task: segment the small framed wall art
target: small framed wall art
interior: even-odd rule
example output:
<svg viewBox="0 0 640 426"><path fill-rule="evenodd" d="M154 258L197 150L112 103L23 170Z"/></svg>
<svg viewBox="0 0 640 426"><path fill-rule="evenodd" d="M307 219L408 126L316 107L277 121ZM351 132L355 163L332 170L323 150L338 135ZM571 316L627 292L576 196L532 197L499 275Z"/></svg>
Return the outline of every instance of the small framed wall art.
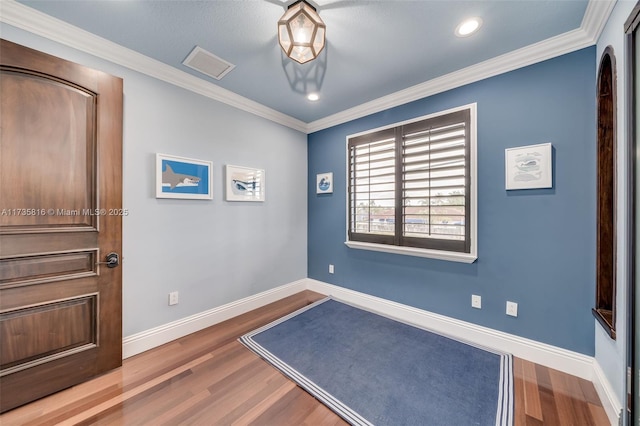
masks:
<svg viewBox="0 0 640 426"><path fill-rule="evenodd" d="M552 147L551 143L539 144L505 149L505 186L506 190L548 188L552 188Z"/></svg>
<svg viewBox="0 0 640 426"><path fill-rule="evenodd" d="M259 169L229 165L225 165L225 192L227 201L248 201L261 202L265 200L265 170Z"/></svg>
<svg viewBox="0 0 640 426"><path fill-rule="evenodd" d="M156 198L197 199L211 200L213 198L212 187L212 162L158 153L156 155Z"/></svg>
<svg viewBox="0 0 640 426"><path fill-rule="evenodd" d="M331 172L325 173L317 174L317 178L316 191L317 194L326 193L333 193L333 173Z"/></svg>

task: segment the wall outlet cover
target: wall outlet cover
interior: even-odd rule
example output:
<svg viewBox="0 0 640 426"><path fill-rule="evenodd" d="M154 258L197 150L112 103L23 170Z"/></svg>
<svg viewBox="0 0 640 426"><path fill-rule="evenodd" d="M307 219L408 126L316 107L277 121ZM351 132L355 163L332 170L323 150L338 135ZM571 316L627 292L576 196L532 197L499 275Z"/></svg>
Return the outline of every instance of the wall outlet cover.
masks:
<svg viewBox="0 0 640 426"><path fill-rule="evenodd" d="M473 308L481 309L481 296L477 295L472 295L471 298L471 304Z"/></svg>

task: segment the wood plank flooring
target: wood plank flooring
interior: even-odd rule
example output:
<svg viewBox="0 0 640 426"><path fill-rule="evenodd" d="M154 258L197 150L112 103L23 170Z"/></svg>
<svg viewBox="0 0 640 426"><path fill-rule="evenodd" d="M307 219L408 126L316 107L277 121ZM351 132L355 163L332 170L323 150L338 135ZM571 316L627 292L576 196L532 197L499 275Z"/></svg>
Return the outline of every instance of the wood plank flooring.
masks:
<svg viewBox="0 0 640 426"><path fill-rule="evenodd" d="M235 340L243 334L323 297L319 294L305 291L125 360L122 367L90 381L0 415L1 426L18 425L179 425L302 425L317 426L346 424L343 420ZM546 425L605 426L609 422L591 382L517 358L514 362L515 392L515 426Z"/></svg>

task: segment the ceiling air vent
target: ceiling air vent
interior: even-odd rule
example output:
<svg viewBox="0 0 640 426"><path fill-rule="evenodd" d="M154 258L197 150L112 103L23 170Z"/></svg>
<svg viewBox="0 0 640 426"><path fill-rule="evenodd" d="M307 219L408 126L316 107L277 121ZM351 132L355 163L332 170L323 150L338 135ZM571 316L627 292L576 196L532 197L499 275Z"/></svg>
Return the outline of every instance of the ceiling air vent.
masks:
<svg viewBox="0 0 640 426"><path fill-rule="evenodd" d="M205 50L198 46L196 46L182 63L191 68L216 79L219 80L223 77L236 66Z"/></svg>

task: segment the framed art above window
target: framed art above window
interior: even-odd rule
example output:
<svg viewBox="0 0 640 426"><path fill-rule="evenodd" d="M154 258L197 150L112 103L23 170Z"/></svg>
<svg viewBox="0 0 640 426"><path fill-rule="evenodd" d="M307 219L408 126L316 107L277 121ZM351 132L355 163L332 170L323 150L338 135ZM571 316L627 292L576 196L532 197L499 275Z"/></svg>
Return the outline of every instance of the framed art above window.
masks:
<svg viewBox="0 0 640 426"><path fill-rule="evenodd" d="M471 263L477 258L476 187L476 103L347 137L348 161L348 234L346 243L350 248L364 249Z"/></svg>

